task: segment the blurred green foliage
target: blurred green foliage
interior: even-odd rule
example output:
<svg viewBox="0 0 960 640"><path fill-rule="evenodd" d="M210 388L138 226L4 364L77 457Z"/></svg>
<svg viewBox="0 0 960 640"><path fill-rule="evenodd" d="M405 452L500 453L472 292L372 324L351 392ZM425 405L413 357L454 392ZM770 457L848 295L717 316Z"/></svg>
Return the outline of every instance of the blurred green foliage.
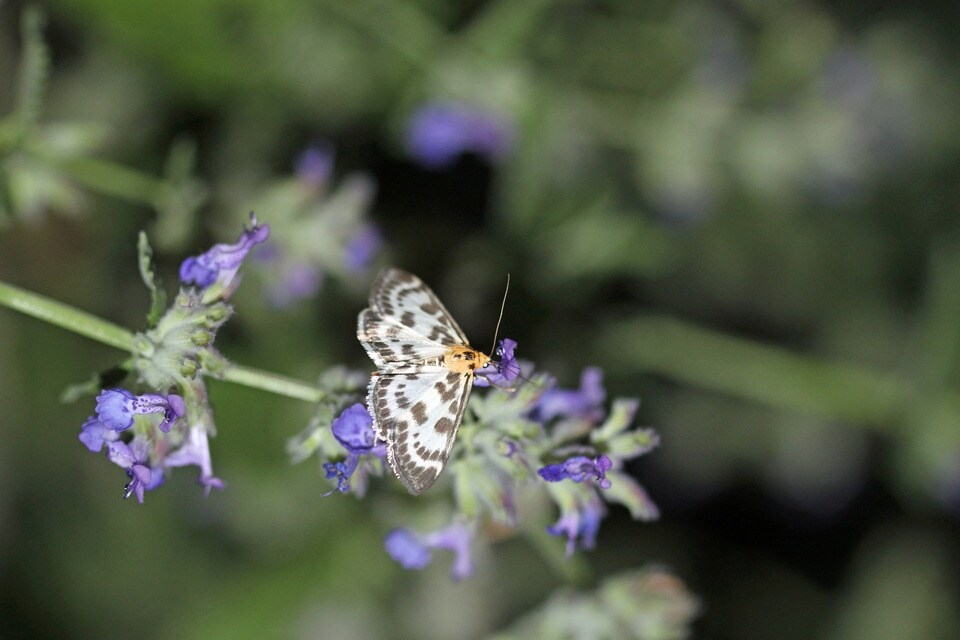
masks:
<svg viewBox="0 0 960 640"><path fill-rule="evenodd" d="M664 512L662 524L638 525L615 513L590 557L597 578L658 560L669 563L705 606L699 632L718 638L955 637L960 586L946 567L956 559L960 505L960 226L957 221L960 120L955 8L946 2L921 7L797 0L728 2L337 0L280 2L57 0L46 3L47 27L20 2L0 4L0 278L140 330L149 304L135 268L137 231L149 227L162 280L173 283L179 259L232 231L307 145L324 138L337 144L339 172L368 171L380 186L373 213L391 242L392 260L428 280L480 346L493 326L505 271L514 278L501 333L519 340L521 353L571 386L584 364L604 366L611 396L644 395L643 418L660 433L664 447L636 468ZM514 538L497 544L472 582L450 586L443 566L405 573L380 552L381 535L403 519L413 500L383 491L360 502L327 498L320 470L287 464L283 442L308 421L310 406L223 383L210 386L220 428L212 454L229 490L204 501L182 474L141 508L121 501L116 471L85 453L74 438L91 407L56 404L63 387L115 362L115 352L0 309L0 635L7 637L418 637L479 637L504 629L547 599L561 580L532 546ZM239 291L237 322L217 344L232 360L311 380L333 362L364 363L353 330L366 282L331 281L314 303L278 312L254 286ZM491 166L468 156L446 171L424 171L405 157L405 125L418 105L448 99L493 108L515 121L519 135L510 156Z"/></svg>

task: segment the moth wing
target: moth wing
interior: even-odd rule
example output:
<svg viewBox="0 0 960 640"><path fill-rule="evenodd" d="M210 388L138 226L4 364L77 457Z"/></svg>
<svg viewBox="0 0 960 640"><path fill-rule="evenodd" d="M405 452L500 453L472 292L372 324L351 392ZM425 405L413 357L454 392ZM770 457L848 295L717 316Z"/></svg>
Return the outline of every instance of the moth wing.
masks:
<svg viewBox="0 0 960 640"><path fill-rule="evenodd" d="M447 347L438 342L428 339L412 328L404 325L390 317L385 317L373 308L368 308L359 313L357 334L359 340L378 369L384 372L390 372L405 363L416 362L443 355Z"/></svg>
<svg viewBox="0 0 960 640"><path fill-rule="evenodd" d="M380 273L372 286L369 301L370 307L381 315L415 331L426 339L446 346L455 345L468 345L468 341L460 328L432 290L416 276L396 268L386 268Z"/></svg>
<svg viewBox="0 0 960 640"><path fill-rule="evenodd" d="M442 367L425 367L415 373L373 375L368 392L368 406L374 418L374 425L379 438L388 442L388 460L396 476L413 495L421 494L433 485L443 470L450 456L458 429L462 420L471 389L472 375L454 373Z"/></svg>

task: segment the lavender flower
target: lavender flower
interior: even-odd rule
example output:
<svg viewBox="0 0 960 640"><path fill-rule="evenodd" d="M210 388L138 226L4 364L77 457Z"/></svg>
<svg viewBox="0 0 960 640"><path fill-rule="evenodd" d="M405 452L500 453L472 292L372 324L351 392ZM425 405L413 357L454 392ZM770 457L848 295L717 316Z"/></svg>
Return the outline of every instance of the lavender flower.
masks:
<svg viewBox="0 0 960 640"><path fill-rule="evenodd" d="M111 429L105 425L96 417L90 415L84 423L81 428L79 439L91 452L98 453L102 450L104 446L119 439L121 435L115 430Z"/></svg>
<svg viewBox="0 0 960 640"><path fill-rule="evenodd" d="M186 438L180 448L168 454L164 460L164 467L178 467L196 465L200 470L200 475L198 481L204 488L205 495L209 495L211 488L222 490L226 484L219 478L213 475L207 430L201 425L194 425L189 430Z"/></svg>
<svg viewBox="0 0 960 640"><path fill-rule="evenodd" d="M226 291L236 287L238 267L251 248L266 239L270 230L251 216L252 228L245 231L235 245L217 245L206 254L187 260L181 271L206 289L201 292L194 287L181 288L172 305L165 309L166 298L154 275L149 245L143 233L138 244L141 276L153 296L147 330L134 336L132 342L132 360L122 366L149 389L176 389L179 393L146 393L138 395L124 388L103 389L97 394L95 415L88 418L81 427L79 440L91 452L98 453L106 449L107 458L125 470L129 479L124 495L135 495L142 504L144 492L161 485L169 468L195 465L199 470L199 482L208 494L212 488L222 489L225 483L213 474L208 434L216 432L203 378L204 374L221 374L229 365L213 346L217 330L231 315L232 307L221 299ZM149 414L160 414L159 419L137 418ZM173 429L183 419L189 427ZM204 275L205 268L214 276Z"/></svg>
<svg viewBox="0 0 960 640"><path fill-rule="evenodd" d="M373 428L373 420L363 403L356 403L346 408L334 421L331 428L335 437L349 452L368 453L377 445L376 435Z"/></svg>
<svg viewBox="0 0 960 640"><path fill-rule="evenodd" d="M473 537L473 529L459 522L455 522L446 528L424 535L420 535L409 529L401 528L391 531L384 540L384 545L389 555L406 569L423 569L432 561L432 549L438 548L454 552L454 561L450 572L454 580L466 579L473 574L474 566L470 553L470 547Z"/></svg>
<svg viewBox="0 0 960 640"><path fill-rule="evenodd" d="M605 455L600 455L593 459L582 456L571 457L561 463L544 466L538 472L541 478L549 482L556 482L566 479L579 483L589 479L596 479L598 486L604 489L610 488L611 482L606 477L605 473L612 468L613 464L610 458Z"/></svg>
<svg viewBox="0 0 960 640"><path fill-rule="evenodd" d="M512 125L503 116L482 108L458 103L433 103L420 108L412 117L407 132L407 147L414 159L428 168L440 168L450 165L463 153L472 152L492 160L498 160L510 151L514 143L515 134Z"/></svg>
<svg viewBox="0 0 960 640"><path fill-rule="evenodd" d="M372 418L364 405L358 402L346 408L333 422L331 426L332 433L341 446L348 452L347 458L341 462L328 462L323 465L327 479L337 479L337 486L335 490L345 494L350 490L349 480L360 466L361 460L371 457L381 460L386 459L386 448L384 443L377 441ZM333 490L324 495L333 494ZM362 483L367 479L363 476Z"/></svg>
<svg viewBox="0 0 960 640"><path fill-rule="evenodd" d="M295 172L300 181L313 188L322 189L328 182L332 173L335 157L335 153L332 145L326 144L321 146L309 147L301 154L296 163Z"/></svg>
<svg viewBox="0 0 960 640"><path fill-rule="evenodd" d="M251 212L251 229L245 229L235 244L217 244L205 253L186 259L181 265L179 273L181 282L186 285L193 284L203 291L215 285L222 298L228 297L238 284L237 274L244 259L254 246L265 241L269 235L269 226L259 224L255 215Z"/></svg>
<svg viewBox="0 0 960 640"><path fill-rule="evenodd" d="M208 495L211 488L223 489L224 482L213 475L208 442L207 430L202 421L188 429L185 434L162 430L162 425L148 435L137 433L129 444L120 440L120 432L106 425L101 419L91 416L82 425L79 439L91 452L98 453L106 445L108 458L126 470L131 480L127 487L126 495L136 494L142 504L144 491L154 489L163 482L165 469L196 464L200 469L200 482ZM138 399L127 391L126 394L114 393L111 397L118 397L126 401L128 395ZM119 410L118 415L128 415Z"/></svg>
<svg viewBox="0 0 960 640"><path fill-rule="evenodd" d="M602 405L606 397L606 393L603 387L603 371L597 367L588 367L582 372L580 388L576 390L550 389L542 395L532 414L533 419L546 423L557 417L571 417L587 419L592 422L598 421L603 415Z"/></svg>
<svg viewBox="0 0 960 640"><path fill-rule="evenodd" d="M385 548L389 555L405 569L422 569L429 565L432 559L432 554L430 549L419 535L407 528L397 528L386 535L384 542Z"/></svg>
<svg viewBox="0 0 960 640"><path fill-rule="evenodd" d="M164 475L162 469L152 469L149 464L149 445L143 438L135 437L129 446L121 441L109 442L107 455L110 460L127 471L130 480L124 490L124 499L134 494L141 505L144 500L144 492L160 486L164 480Z"/></svg>
<svg viewBox="0 0 960 640"><path fill-rule="evenodd" d="M263 189L263 193L256 201L257 208L271 211L276 224L266 251L259 251L256 258L265 264L268 284L264 289L265 295L274 306L282 308L316 295L328 276L351 280L367 271L382 248L384 240L380 229L370 221L368 214L376 193L376 184L369 176L355 173L347 176L335 186L331 178L335 152L329 147L307 149L297 162L296 177L279 180Z"/></svg>
<svg viewBox="0 0 960 640"><path fill-rule="evenodd" d="M487 366L477 371L475 386L487 386L492 385L502 387L509 387L520 376L520 365L514 354L517 346L517 342L507 337L499 341L492 360Z"/></svg>
<svg viewBox="0 0 960 640"><path fill-rule="evenodd" d="M454 524L426 535L403 527L390 532L384 540L385 549L394 560L407 569L421 569L430 564L435 549L446 549L455 553L451 574L457 580L471 576L474 570L470 552L477 526L485 517L497 522L502 529L517 527L520 514L518 488L538 479L533 487L559 507L559 519L546 530L565 540L567 554L594 547L607 502L624 504L637 521L657 518L656 508L641 486L622 470L625 462L649 451L659 443L655 432L630 428L639 403L632 399L616 399L607 413L601 369L588 367L583 373L579 390L547 389L549 375L528 372L521 379L516 354L517 343L507 337L498 343L494 364L477 373L476 385L489 388L472 394L445 471L452 479ZM377 440L371 416L362 403L355 403L335 414L347 397L362 398L363 386L358 380L349 390L337 384L319 404L311 426L288 446L296 461L316 452L323 458L327 479L336 480L334 491L359 493L356 485L363 465L375 463L382 470L386 444ZM543 465L543 459L557 463Z"/></svg>
<svg viewBox="0 0 960 640"><path fill-rule="evenodd" d="M155 413L163 413L164 417L158 428L167 433L173 424L184 415L186 409L182 396L171 394L166 396L158 394L145 394L138 396L125 389L117 388L102 391L97 397L97 403L96 410L99 421L105 426L116 431L121 431L130 427L133 423L135 415Z"/></svg>
<svg viewBox="0 0 960 640"><path fill-rule="evenodd" d="M315 267L306 263L287 260L281 267L278 262L276 281L267 289L266 294L271 304L279 308L286 308L295 301L316 296L322 286L324 279L324 274Z"/></svg>
<svg viewBox="0 0 960 640"><path fill-rule="evenodd" d="M383 244L383 235L377 226L371 223L364 224L347 244L345 251L344 265L349 273L362 273L369 267L380 250Z"/></svg>
<svg viewBox="0 0 960 640"><path fill-rule="evenodd" d="M566 556L570 557L576 549L592 549L595 545L601 521L606 512L601 500L594 490L590 490L576 495L573 499L568 501L568 506L562 510L560 519L553 525L546 529L550 534L558 536L566 536L567 540L566 549Z"/></svg>

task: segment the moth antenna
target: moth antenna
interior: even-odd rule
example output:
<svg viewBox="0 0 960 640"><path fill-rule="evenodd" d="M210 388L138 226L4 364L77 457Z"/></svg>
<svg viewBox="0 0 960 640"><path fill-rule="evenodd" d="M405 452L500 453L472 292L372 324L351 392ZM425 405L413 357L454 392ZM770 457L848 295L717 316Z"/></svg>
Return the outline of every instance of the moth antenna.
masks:
<svg viewBox="0 0 960 640"><path fill-rule="evenodd" d="M505 305L510 284L510 275L508 272L506 281L506 285L503 297L499 316L494 335L493 344L489 353L492 356L496 349L499 327L501 323L505 307Z"/></svg>

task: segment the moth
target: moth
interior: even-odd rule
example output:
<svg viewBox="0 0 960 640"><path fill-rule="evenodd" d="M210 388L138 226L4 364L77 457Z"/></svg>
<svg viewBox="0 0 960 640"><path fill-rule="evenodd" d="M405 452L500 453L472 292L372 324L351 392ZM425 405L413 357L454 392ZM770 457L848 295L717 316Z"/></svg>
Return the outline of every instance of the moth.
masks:
<svg viewBox="0 0 960 640"><path fill-rule="evenodd" d="M388 462L396 476L413 495L421 494L434 484L448 461L473 385L475 372L491 362L490 357L470 347L461 329L431 289L414 275L395 268L387 268L379 274L371 288L368 306L358 316L358 338L377 368L369 384L367 402L378 438L387 442Z"/></svg>

